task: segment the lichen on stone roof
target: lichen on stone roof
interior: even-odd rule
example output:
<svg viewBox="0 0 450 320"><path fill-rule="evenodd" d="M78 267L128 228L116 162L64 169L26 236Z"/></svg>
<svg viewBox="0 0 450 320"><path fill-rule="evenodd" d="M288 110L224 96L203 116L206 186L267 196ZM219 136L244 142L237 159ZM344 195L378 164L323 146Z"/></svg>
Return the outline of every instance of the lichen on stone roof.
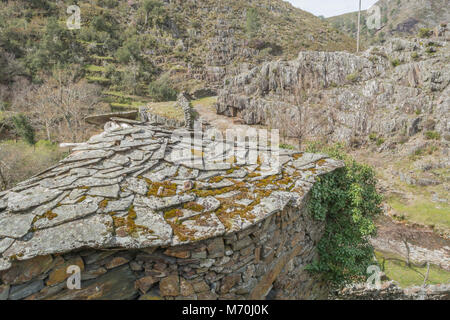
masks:
<svg viewBox="0 0 450 320"><path fill-rule="evenodd" d="M79 248L143 248L159 246L165 247L188 243L239 231L247 228L290 205L298 207L318 176L343 166L341 162L328 158L324 155L280 150L278 166L273 166L274 159L270 147L256 147L257 160L249 161L250 147L238 148L235 155L222 161L206 160L205 154L212 150L217 150L221 141L202 137L201 143L187 143L183 137L191 137L191 132L181 129L175 131L142 123L109 122L105 126L105 131L73 149L73 153L56 165L9 190L0 194L0 270L9 269L12 260L25 260L42 255L67 252ZM179 154L191 154L190 161L179 161Z"/></svg>

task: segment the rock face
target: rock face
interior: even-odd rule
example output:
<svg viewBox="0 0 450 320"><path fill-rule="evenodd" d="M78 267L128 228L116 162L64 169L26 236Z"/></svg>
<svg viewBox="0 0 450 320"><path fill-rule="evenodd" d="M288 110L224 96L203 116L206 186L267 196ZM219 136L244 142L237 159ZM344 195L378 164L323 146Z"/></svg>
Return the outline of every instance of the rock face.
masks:
<svg viewBox="0 0 450 320"><path fill-rule="evenodd" d="M173 132L146 124L129 124L119 122L105 124L105 132L76 147L75 152L55 166L8 191L0 194L0 274L1 295L13 299L117 299L152 298L264 298L270 291L273 298L311 298L323 295L326 288L319 285L320 281L307 275L303 268L316 256L315 246L323 231L323 224L312 220L305 209L308 194L317 177L342 167L343 163L320 155L304 154L293 151L277 151L266 146L236 146L236 154L230 157L226 147L222 153L211 152L228 145L216 138L211 141L203 132L180 130ZM65 269L70 265L77 265L82 271L82 290L68 290L65 285L67 275ZM191 134L201 139L192 141Z"/></svg>
<svg viewBox="0 0 450 320"><path fill-rule="evenodd" d="M296 60L268 62L247 72L226 80L224 89L219 92L217 113L229 116L239 116L248 124L264 124L279 128L285 136L294 135L300 131L316 137L325 137L333 141L350 141L355 138L366 140L372 132L381 137L391 137L395 135L412 136L423 130L434 130L445 136L449 132L450 92L449 50L447 42L439 42L428 40L411 42L395 38L381 47L374 47L360 55L356 55L343 52L301 52Z"/></svg>

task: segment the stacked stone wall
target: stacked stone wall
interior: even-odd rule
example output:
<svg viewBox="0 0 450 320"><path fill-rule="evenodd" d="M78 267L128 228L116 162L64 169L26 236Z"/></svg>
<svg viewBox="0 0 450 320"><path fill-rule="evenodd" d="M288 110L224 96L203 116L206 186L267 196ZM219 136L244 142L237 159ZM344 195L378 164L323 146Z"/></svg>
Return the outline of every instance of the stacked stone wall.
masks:
<svg viewBox="0 0 450 320"><path fill-rule="evenodd" d="M180 246L164 248L160 247L135 250L106 250L84 249L57 255L40 256L27 261L15 261L10 269L0 273L0 299L139 299L143 300L162 299L312 299L326 298L328 293L327 286L317 278L308 273L305 268L316 256L316 245L323 232L324 225L313 220L306 212L305 208L286 207L284 211L276 213L250 228L222 237L218 237ZM67 268L72 265L78 265L81 271L81 289L68 289L67 284L68 277Z"/></svg>

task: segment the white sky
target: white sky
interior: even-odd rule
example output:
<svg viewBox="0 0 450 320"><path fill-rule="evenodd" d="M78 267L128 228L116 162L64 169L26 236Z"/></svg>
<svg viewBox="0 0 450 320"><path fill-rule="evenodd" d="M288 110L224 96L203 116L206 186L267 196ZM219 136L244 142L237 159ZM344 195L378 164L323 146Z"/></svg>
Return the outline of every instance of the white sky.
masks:
<svg viewBox="0 0 450 320"><path fill-rule="evenodd" d="M359 0L286 0L295 6L304 10L312 13L318 16L321 15L328 17L334 16L349 12L357 11L359 6ZM362 8L363 10L367 9L377 2L379 0L362 0Z"/></svg>

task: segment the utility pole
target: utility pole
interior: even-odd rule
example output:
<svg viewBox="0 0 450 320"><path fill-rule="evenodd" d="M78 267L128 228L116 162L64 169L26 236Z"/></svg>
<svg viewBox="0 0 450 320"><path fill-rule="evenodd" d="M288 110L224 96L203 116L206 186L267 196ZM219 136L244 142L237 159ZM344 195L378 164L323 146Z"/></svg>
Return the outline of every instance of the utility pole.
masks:
<svg viewBox="0 0 450 320"><path fill-rule="evenodd" d="M358 22L357 39L357 53L359 53L360 47L360 28L361 12L361 0L359 0L359 5L358 18Z"/></svg>

